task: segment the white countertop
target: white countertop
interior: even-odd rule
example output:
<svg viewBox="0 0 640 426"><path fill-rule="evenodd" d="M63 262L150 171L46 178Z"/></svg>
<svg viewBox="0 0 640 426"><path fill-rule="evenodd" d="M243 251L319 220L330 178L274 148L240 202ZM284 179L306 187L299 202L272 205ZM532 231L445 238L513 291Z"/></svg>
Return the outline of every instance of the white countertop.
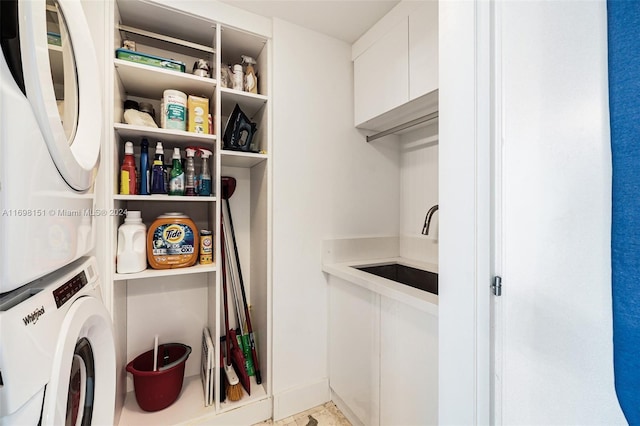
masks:
<svg viewBox="0 0 640 426"><path fill-rule="evenodd" d="M391 257L387 258L364 259L341 262L323 262L323 271L330 274L384 296L407 304L421 310L438 315L438 296L431 293L356 269L358 267L374 266L392 263L397 263L415 268L437 273L439 268L436 264L398 257Z"/></svg>

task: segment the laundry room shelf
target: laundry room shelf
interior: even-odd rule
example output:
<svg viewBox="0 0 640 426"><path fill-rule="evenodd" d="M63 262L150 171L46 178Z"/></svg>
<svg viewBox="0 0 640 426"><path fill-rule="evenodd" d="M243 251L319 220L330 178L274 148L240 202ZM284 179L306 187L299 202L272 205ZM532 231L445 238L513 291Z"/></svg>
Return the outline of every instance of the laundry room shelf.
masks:
<svg viewBox="0 0 640 426"><path fill-rule="evenodd" d="M153 412L144 412L139 408L133 391L127 393L119 425L166 425L185 424L185 418L190 419L190 423L199 423L198 420L203 420L214 414L214 407L205 407L201 380L199 375L185 377L181 393L176 402L161 411ZM256 383L255 378L251 376L251 395L247 395L243 388L243 397L237 402L226 401L220 404L220 414L228 412L246 404L268 399L263 386Z"/></svg>
<svg viewBox="0 0 640 426"><path fill-rule="evenodd" d="M139 126L122 123L114 123L114 128L120 137L124 139L138 139L144 137L155 140L155 139L179 145L190 146L194 144L209 144L214 145L216 140L216 135L194 133L179 130L156 128L143 126ZM155 147L155 141L150 141L150 143L153 143Z"/></svg>
<svg viewBox="0 0 640 426"><path fill-rule="evenodd" d="M221 96L221 104L222 114L227 116L231 114L236 103L239 104L243 112L251 119L253 119L255 115L268 101L268 96L226 88L220 88Z"/></svg>
<svg viewBox="0 0 640 426"><path fill-rule="evenodd" d="M160 99L167 88L210 98L214 95L216 84L216 80L191 74L154 67L114 58L114 64L117 70L117 74L121 80L126 92L130 95L143 97L153 99Z"/></svg>
<svg viewBox="0 0 640 426"><path fill-rule="evenodd" d="M198 264L191 267L170 269L147 269L141 272L126 274L114 274L114 280L119 281L163 277L169 276L184 275L203 273L215 272L217 268L216 264L200 265Z"/></svg>
<svg viewBox="0 0 640 426"><path fill-rule="evenodd" d="M114 195L114 200L129 201L151 201L166 202L170 201L191 202L216 202L218 197L212 196L173 196L161 194L143 195L119 195Z"/></svg>
<svg viewBox="0 0 640 426"><path fill-rule="evenodd" d="M250 168L268 159L267 154L252 153L248 153L236 151L225 150L221 150L221 161L223 166L237 167L246 168Z"/></svg>

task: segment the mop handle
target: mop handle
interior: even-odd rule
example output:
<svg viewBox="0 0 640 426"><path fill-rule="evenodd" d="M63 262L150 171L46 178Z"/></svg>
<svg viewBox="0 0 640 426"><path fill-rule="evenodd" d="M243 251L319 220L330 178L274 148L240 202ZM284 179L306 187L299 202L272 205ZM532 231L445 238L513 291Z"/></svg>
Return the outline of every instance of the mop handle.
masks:
<svg viewBox="0 0 640 426"><path fill-rule="evenodd" d="M259 384L262 382L255 342L251 322L249 309L245 291L237 245L236 241L229 200L225 198L229 221L232 237L234 252L236 259L242 297L244 305L247 328L251 345L251 350L254 363L254 369L257 383Z"/></svg>

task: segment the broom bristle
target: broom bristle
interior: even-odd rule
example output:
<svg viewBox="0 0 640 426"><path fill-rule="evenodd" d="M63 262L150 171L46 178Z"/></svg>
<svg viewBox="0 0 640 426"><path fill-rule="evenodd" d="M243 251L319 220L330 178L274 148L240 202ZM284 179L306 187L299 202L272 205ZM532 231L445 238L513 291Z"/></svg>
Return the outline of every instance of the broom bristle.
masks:
<svg viewBox="0 0 640 426"><path fill-rule="evenodd" d="M226 390L226 394L230 401L236 401L240 400L243 396L243 390L237 375L233 366L229 365L230 366L225 366L225 373L227 385Z"/></svg>
<svg viewBox="0 0 640 426"><path fill-rule="evenodd" d="M239 383L235 385L228 385L227 388L227 396L230 401L237 401L241 399L243 395L243 392L242 385Z"/></svg>

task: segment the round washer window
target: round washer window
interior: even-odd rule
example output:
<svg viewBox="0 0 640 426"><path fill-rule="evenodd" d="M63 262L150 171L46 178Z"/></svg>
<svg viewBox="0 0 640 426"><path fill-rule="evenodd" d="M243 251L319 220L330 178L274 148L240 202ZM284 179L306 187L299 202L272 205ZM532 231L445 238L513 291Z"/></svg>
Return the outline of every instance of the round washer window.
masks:
<svg viewBox="0 0 640 426"><path fill-rule="evenodd" d="M65 426L91 425L94 401L95 387L95 366L92 348L88 338L81 338L76 344L71 367L67 402Z"/></svg>

